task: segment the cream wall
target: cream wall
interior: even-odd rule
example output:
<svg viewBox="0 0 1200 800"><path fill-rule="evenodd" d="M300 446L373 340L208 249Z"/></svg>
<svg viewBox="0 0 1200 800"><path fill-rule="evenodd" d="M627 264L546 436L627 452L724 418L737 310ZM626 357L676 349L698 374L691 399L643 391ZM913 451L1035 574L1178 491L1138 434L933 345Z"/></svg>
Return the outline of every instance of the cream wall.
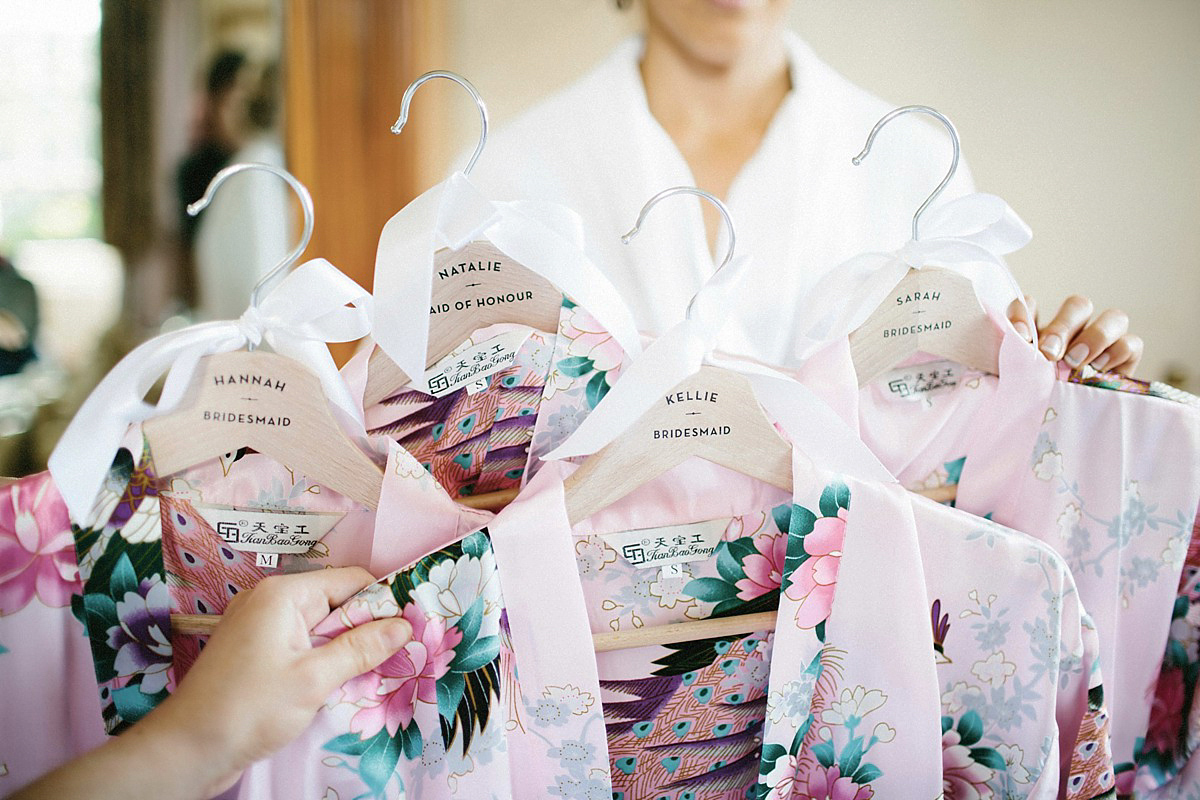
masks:
<svg viewBox="0 0 1200 800"><path fill-rule="evenodd" d="M792 11L792 24L823 57L851 79L896 104L925 103L936 107L954 119L980 189L1003 195L1034 229L1034 243L1009 259L1020 283L1048 309L1073 291L1091 295L1097 305L1125 308L1148 347L1141 375L1159 378L1173 365L1183 370L1193 390L1200 388L1200 328L1194 315L1200 304L1200 4L1191 0L1013 0L1001 4L954 0L800 0ZM499 125L546 94L579 76L639 23L638 12L617 13L610 0L449 0L445 4L447 40L441 67L458 70L478 85ZM428 182L433 183L454 155L473 142L477 128L469 102L444 88L439 100L454 131L428 159ZM848 158L862 143L846 142Z"/></svg>

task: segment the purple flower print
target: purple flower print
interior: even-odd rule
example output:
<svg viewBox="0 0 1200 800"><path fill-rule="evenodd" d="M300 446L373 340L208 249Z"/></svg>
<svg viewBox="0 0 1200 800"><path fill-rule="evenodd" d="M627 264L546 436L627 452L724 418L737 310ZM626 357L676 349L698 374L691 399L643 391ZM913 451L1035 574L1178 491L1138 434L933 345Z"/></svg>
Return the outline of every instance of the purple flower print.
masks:
<svg viewBox="0 0 1200 800"><path fill-rule="evenodd" d="M116 654L114 665L117 674L124 678L142 674L141 691L145 694L155 694L168 686L172 661L172 648L168 637L170 600L167 586L156 576L141 581L138 592L127 592L116 603L118 623L107 630L107 644Z"/></svg>

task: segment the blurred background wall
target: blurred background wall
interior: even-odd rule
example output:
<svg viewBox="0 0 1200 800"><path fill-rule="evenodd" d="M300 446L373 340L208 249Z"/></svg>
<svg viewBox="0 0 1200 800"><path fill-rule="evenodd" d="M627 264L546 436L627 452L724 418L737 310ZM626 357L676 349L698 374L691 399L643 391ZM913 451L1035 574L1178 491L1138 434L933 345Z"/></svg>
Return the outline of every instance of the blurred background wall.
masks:
<svg viewBox="0 0 1200 800"><path fill-rule="evenodd" d="M1126 309L1147 346L1140 376L1188 383L1195 392L1200 373L1200 157L1200 3L1189 0L1010 0L1001 4L951 0L797 0L790 24L826 61L860 86L896 105L919 103L938 108L955 122L979 189L1002 195L1034 230L1034 242L1008 260L1022 287L1045 309L1054 309L1070 293L1090 294L1097 306ZM640 24L637 8L621 13L607 0L522 0L518 2L446 1L446 42L442 66L462 72L477 84L499 124L583 73ZM447 133L422 180L431 185L477 134L470 102L447 87ZM847 159L863 142L848 141Z"/></svg>
<svg viewBox="0 0 1200 800"><path fill-rule="evenodd" d="M181 163L195 150L214 102L206 87L218 57L236 51L248 67L238 72L238 115L269 99L270 112L243 139L294 171L312 190L317 208L317 231L307 256L324 256L369 287L378 230L411 197L440 180L478 136L475 109L458 88L438 81L420 92L404 136L389 134L406 83L431 68L457 70L479 86L498 126L583 73L640 26L640 9L617 10L615 0L37 0L0 0L0 49L7 57L0 79L0 256L14 263L7 279L36 287L39 313L29 345L38 355L19 380L0 375L0 477L38 469L80 400L122 353L153 334L203 317L177 189ZM1074 291L1092 296L1098 308L1123 307L1147 345L1140 376L1200 390L1200 224L1200 7L1194 0L1010 0L1004 4L944 0L796 0L790 24L833 67L889 102L931 104L954 119L980 189L1003 195L1034 229L1034 243L1009 259L1018 279L1046 310ZM863 142L846 141L847 159Z"/></svg>

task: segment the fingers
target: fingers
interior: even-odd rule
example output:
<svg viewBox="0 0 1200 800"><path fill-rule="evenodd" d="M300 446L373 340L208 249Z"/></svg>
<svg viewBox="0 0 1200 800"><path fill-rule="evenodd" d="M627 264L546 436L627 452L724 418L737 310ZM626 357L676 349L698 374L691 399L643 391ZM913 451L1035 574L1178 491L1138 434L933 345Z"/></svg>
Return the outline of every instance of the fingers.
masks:
<svg viewBox="0 0 1200 800"><path fill-rule="evenodd" d="M1093 311L1091 300L1074 294L1065 300L1057 315L1043 328L1039 330L1039 349L1050 361L1059 361L1066 353L1068 344L1087 323Z"/></svg>
<svg viewBox="0 0 1200 800"><path fill-rule="evenodd" d="M280 602L293 607L301 616L307 629L311 629L329 614L329 612L376 580L367 570L357 567L341 567L287 575L271 576L260 582L252 591L252 595L266 595L267 602Z"/></svg>
<svg viewBox="0 0 1200 800"><path fill-rule="evenodd" d="M305 658L315 698L319 701L343 683L376 667L411 641L412 637L412 626L400 616L370 622L350 629L329 642L311 651Z"/></svg>
<svg viewBox="0 0 1200 800"><path fill-rule="evenodd" d="M1117 372L1131 376L1139 364L1143 353L1143 342L1141 338L1135 335L1124 335L1105 350L1095 359L1091 363L1097 370L1104 371Z"/></svg>
<svg viewBox="0 0 1200 800"><path fill-rule="evenodd" d="M1008 318L1016 330L1026 341L1033 342L1034 338L1033 333L1036 323L1036 302L1026 294L1024 304L1019 300L1014 300L1008 308L1007 313Z"/></svg>
<svg viewBox="0 0 1200 800"><path fill-rule="evenodd" d="M1084 364L1091 362L1096 366L1095 361L1106 350L1127 334L1129 326L1128 316L1122 311L1110 309L1105 311L1088 324L1072 339L1063 359L1070 367L1077 368Z"/></svg>

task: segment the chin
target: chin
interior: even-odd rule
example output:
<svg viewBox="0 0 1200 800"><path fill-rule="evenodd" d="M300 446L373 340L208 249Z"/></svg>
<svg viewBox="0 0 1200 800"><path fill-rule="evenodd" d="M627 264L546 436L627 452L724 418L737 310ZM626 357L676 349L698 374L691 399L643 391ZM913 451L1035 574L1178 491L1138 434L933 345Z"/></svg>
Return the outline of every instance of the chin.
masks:
<svg viewBox="0 0 1200 800"><path fill-rule="evenodd" d="M776 42L784 26L784 20L793 0L644 0L649 24L658 27L697 60L715 67L732 65L747 54Z"/></svg>

